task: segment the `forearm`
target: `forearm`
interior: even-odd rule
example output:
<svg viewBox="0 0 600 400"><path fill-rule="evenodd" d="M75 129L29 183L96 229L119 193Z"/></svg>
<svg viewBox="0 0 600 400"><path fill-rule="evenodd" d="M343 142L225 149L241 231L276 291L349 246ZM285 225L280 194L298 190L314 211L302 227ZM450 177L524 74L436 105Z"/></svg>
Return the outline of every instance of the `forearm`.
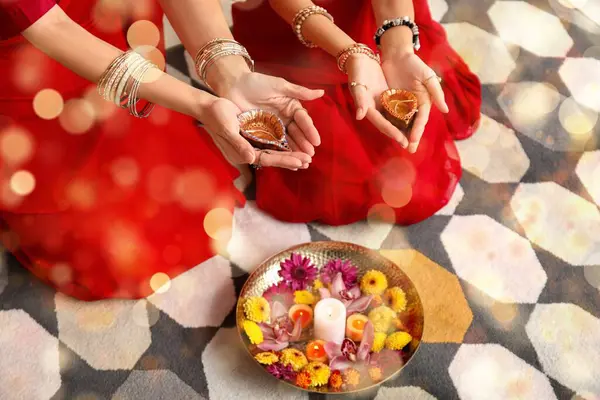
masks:
<svg viewBox="0 0 600 400"><path fill-rule="evenodd" d="M384 20L390 20L401 17L407 16L414 21L414 9L412 0L371 0L376 21L378 27L382 25ZM412 31L407 27L402 26L393 28L385 32L381 39L381 48L383 57L389 56L398 53L413 53Z"/></svg>
<svg viewBox="0 0 600 400"><path fill-rule="evenodd" d="M302 26L302 33L305 39L313 43L334 57L341 51L356 43L355 41L326 17L319 14L315 14L306 19ZM296 14L301 10L315 4L309 0L269 0L271 6L275 11L279 15L287 22L291 24Z"/></svg>
<svg viewBox="0 0 600 400"><path fill-rule="evenodd" d="M114 59L120 55L122 51L94 36L69 18L60 7L56 6L23 32L23 36L37 48L72 71L92 82L96 83ZM212 97L166 74L161 72L159 78L151 83L145 83L141 85L139 94L144 99L188 115L196 116L199 109L204 105L210 103Z"/></svg>
<svg viewBox="0 0 600 400"><path fill-rule="evenodd" d="M164 11L187 51L193 56L207 43L216 38L232 39L233 37L224 16L219 0L159 0ZM216 60L207 72L207 83L214 89L217 94L221 95L242 75L251 71L242 56L226 56Z"/></svg>

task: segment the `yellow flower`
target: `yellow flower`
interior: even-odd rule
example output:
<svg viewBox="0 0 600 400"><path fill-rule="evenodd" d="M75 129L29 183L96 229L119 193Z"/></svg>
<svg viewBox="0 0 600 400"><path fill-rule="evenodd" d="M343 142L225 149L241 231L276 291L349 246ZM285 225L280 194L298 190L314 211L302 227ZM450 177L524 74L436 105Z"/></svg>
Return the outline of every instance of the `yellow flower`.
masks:
<svg viewBox="0 0 600 400"><path fill-rule="evenodd" d="M378 332L383 332L385 333L389 331L395 318L396 318L396 314L393 310L386 306L380 306L370 311L368 317L372 323L375 331Z"/></svg>
<svg viewBox="0 0 600 400"><path fill-rule="evenodd" d="M343 379L345 384L351 387L355 387L359 385L360 381L360 372L354 368L350 368L343 371Z"/></svg>
<svg viewBox="0 0 600 400"><path fill-rule="evenodd" d="M372 351L377 353L381 351L385 346L385 342L387 337L387 334L383 332L376 332L374 336L373 346L372 347Z"/></svg>
<svg viewBox="0 0 600 400"><path fill-rule="evenodd" d="M386 348L393 350L401 350L408 344L412 341L412 337L409 333L405 332L397 332L390 335L386 340Z"/></svg>
<svg viewBox="0 0 600 400"><path fill-rule="evenodd" d="M324 285L320 279L316 279L313 283L312 288L315 292L324 287Z"/></svg>
<svg viewBox="0 0 600 400"><path fill-rule="evenodd" d="M263 352L258 354L254 357L260 364L267 365L271 365L279 361L279 358L275 353L271 352Z"/></svg>
<svg viewBox="0 0 600 400"><path fill-rule="evenodd" d="M306 290L300 290L294 292L294 300L296 304L312 305L316 302L315 299L314 295L310 292Z"/></svg>
<svg viewBox="0 0 600 400"><path fill-rule="evenodd" d="M329 367L325 364L321 362L312 362L306 366L303 371L309 372L310 377L312 386L320 386L325 385L328 383L331 372Z"/></svg>
<svg viewBox="0 0 600 400"><path fill-rule="evenodd" d="M379 367L372 367L368 369L368 372L370 376L373 381L377 382L381 381L381 380L383 376L382 369Z"/></svg>
<svg viewBox="0 0 600 400"><path fill-rule="evenodd" d="M250 297L245 300L243 308L246 316L249 320L259 323L262 322L267 322L270 316L270 306L267 300L262 297Z"/></svg>
<svg viewBox="0 0 600 400"><path fill-rule="evenodd" d="M253 321L245 320L242 325L245 332L249 339L252 344L261 344L264 339L263 334L259 326Z"/></svg>
<svg viewBox="0 0 600 400"><path fill-rule="evenodd" d="M292 348L288 348L283 350L282 349L280 360L284 366L291 365L292 369L297 372L303 369L308 363L306 356L300 351L296 349Z"/></svg>
<svg viewBox="0 0 600 400"><path fill-rule="evenodd" d="M385 302L390 308L396 312L400 312L406 309L407 302L405 292L401 288L397 287L393 287L386 290L384 297Z"/></svg>
<svg viewBox="0 0 600 400"><path fill-rule="evenodd" d="M385 275L381 272L376 270L369 270L362 278L360 284L360 288L365 295L381 295L387 289L388 285L387 279Z"/></svg>

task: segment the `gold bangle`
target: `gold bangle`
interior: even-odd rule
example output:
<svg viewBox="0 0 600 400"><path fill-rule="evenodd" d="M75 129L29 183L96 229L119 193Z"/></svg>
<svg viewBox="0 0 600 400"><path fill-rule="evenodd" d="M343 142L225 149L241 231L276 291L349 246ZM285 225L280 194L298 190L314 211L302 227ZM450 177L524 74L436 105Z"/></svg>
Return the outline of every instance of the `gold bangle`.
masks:
<svg viewBox="0 0 600 400"><path fill-rule="evenodd" d="M372 49L367 46L363 44L357 43L339 52L336 56L337 61L337 65L340 71L347 74L346 68L346 64L350 56L354 54L363 54L367 56L378 63L380 63L380 59L379 55L375 53Z"/></svg>
<svg viewBox="0 0 600 400"><path fill-rule="evenodd" d="M139 101L138 94L144 75L150 70L158 67L134 51L129 50L119 56L111 63L98 82L98 93L106 100L114 103L120 107L129 109L131 115L140 118L147 117L155 105L149 102L138 112L136 106Z"/></svg>
<svg viewBox="0 0 600 400"><path fill-rule="evenodd" d="M334 21L333 17L325 8L318 6L314 5L301 9L294 17L291 25L295 32L298 39L301 43L307 47L312 48L318 47L306 39L305 39L302 33L302 29L303 25L307 18L313 15L322 15L326 17L333 23Z"/></svg>
<svg viewBox="0 0 600 400"><path fill-rule="evenodd" d="M254 71L254 62L245 48L235 40L218 38L212 40L207 43L198 51L194 60L195 68L198 75L206 85L210 88L210 84L206 80L207 71L216 61L219 58L232 55L240 56L244 58L250 70Z"/></svg>

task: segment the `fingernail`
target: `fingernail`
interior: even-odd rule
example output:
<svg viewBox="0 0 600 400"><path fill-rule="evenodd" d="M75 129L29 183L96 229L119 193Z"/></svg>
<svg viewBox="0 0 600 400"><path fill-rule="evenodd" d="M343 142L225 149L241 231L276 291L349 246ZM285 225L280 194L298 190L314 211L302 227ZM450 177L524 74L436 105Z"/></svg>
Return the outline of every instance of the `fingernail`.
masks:
<svg viewBox="0 0 600 400"><path fill-rule="evenodd" d="M310 166L308 165L310 164L307 163L303 164L302 168L305 169L306 169Z"/></svg>
<svg viewBox="0 0 600 400"><path fill-rule="evenodd" d="M294 168L296 169L291 169L291 171L298 171L298 168Z"/></svg>
<svg viewBox="0 0 600 400"><path fill-rule="evenodd" d="M408 151L411 153L415 153L417 149L418 145L418 143L410 143L408 147Z"/></svg>

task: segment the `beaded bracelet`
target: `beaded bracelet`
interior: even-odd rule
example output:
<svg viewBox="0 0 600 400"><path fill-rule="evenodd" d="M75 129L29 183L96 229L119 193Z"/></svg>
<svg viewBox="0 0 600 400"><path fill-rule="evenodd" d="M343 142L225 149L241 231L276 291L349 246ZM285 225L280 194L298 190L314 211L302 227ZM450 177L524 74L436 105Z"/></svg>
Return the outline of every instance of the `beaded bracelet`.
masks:
<svg viewBox="0 0 600 400"><path fill-rule="evenodd" d="M413 45L414 49L418 51L420 49L419 28L408 16L405 16L400 18L396 18L392 20L385 20L380 28L375 32L374 39L377 46L379 48L381 44L381 38L384 33L388 30L395 27L401 26L405 26L411 29L413 36Z"/></svg>
<svg viewBox="0 0 600 400"><path fill-rule="evenodd" d="M307 47L312 48L318 47L306 39L305 39L302 33L302 27L307 18L313 15L322 15L328 18L331 22L335 22L332 16L326 9L322 7L313 5L300 10L294 17L291 25L295 32L298 39L301 43Z"/></svg>
<svg viewBox="0 0 600 400"><path fill-rule="evenodd" d="M337 61L337 65L340 71L347 74L346 68L346 64L350 56L354 54L363 54L367 56L376 62L380 63L380 59L379 55L375 53L372 49L367 46L363 44L357 43L339 52L336 56Z"/></svg>
<svg viewBox="0 0 600 400"><path fill-rule="evenodd" d="M254 62L245 48L237 41L230 39L217 38L212 40L206 44L197 52L194 62L197 74L207 86L212 89L210 85L206 80L209 67L213 65L219 58L227 56L235 55L243 57L251 71L254 71Z"/></svg>

